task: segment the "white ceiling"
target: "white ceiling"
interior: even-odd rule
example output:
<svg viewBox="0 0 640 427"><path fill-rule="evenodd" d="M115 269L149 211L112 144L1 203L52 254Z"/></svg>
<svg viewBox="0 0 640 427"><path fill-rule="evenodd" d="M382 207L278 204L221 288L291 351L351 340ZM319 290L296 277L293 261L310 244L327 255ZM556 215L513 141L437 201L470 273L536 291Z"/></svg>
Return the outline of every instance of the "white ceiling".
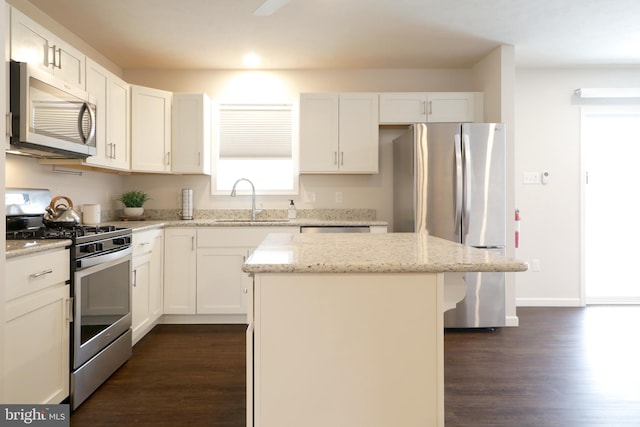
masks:
<svg viewBox="0 0 640 427"><path fill-rule="evenodd" d="M640 65L640 0L292 0L270 16L252 16L253 12L263 0L28 0L123 68L160 68L231 69L242 68L242 55L253 50L262 57L261 69L359 68L468 68L497 46L504 44L515 46L518 67L545 66Z"/></svg>

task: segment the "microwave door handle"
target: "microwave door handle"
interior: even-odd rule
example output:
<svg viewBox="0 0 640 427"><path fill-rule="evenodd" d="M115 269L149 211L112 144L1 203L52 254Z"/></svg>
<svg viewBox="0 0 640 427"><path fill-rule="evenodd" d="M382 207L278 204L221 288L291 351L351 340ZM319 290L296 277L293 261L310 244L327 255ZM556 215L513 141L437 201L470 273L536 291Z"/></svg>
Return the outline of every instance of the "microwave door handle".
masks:
<svg viewBox="0 0 640 427"><path fill-rule="evenodd" d="M95 119L94 114L90 107L88 103L84 102L82 106L78 118L78 129L83 142L85 144L94 137L95 133ZM90 123L89 133L86 137L83 132L83 118L86 112L87 114L88 112Z"/></svg>

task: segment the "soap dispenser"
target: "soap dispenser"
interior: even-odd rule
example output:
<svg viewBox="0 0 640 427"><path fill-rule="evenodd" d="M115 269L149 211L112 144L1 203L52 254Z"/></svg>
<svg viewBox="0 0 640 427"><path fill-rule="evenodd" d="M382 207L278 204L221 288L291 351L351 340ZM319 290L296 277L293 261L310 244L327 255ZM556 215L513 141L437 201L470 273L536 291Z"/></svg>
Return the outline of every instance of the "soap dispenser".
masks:
<svg viewBox="0 0 640 427"><path fill-rule="evenodd" d="M296 208L292 199L290 199L290 203L288 207L288 219L296 219L297 214L296 212Z"/></svg>

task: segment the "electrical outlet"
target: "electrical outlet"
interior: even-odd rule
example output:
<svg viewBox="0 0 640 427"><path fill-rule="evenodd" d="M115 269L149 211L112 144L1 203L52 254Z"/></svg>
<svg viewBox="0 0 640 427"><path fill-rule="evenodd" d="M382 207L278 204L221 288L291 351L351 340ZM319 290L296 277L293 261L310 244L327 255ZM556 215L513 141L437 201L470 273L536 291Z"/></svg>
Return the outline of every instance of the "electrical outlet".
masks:
<svg viewBox="0 0 640 427"><path fill-rule="evenodd" d="M538 172L524 172L523 175L523 183L526 184L539 184L540 182L540 173Z"/></svg>
<svg viewBox="0 0 640 427"><path fill-rule="evenodd" d="M311 192L305 191L304 194L304 198L305 202L310 203L315 203L316 201L316 192Z"/></svg>
<svg viewBox="0 0 640 427"><path fill-rule="evenodd" d="M340 203L344 202L343 201L343 193L341 192L336 192L335 195L335 202Z"/></svg>
<svg viewBox="0 0 640 427"><path fill-rule="evenodd" d="M538 259L533 259L532 262L532 271L535 272L540 272L540 260Z"/></svg>

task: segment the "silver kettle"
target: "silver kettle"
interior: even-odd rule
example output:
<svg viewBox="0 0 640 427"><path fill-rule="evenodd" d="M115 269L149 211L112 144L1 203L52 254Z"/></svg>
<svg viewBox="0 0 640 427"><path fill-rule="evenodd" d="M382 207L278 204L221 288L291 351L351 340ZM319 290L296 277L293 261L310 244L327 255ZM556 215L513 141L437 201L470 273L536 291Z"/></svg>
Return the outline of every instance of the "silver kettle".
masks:
<svg viewBox="0 0 640 427"><path fill-rule="evenodd" d="M80 223L80 216L73 208L73 203L70 198L63 196L56 196L51 201L48 207L45 208L46 212L43 217L43 220L46 226L51 228L62 227L74 227ZM67 203L57 203L60 199L65 199Z"/></svg>

